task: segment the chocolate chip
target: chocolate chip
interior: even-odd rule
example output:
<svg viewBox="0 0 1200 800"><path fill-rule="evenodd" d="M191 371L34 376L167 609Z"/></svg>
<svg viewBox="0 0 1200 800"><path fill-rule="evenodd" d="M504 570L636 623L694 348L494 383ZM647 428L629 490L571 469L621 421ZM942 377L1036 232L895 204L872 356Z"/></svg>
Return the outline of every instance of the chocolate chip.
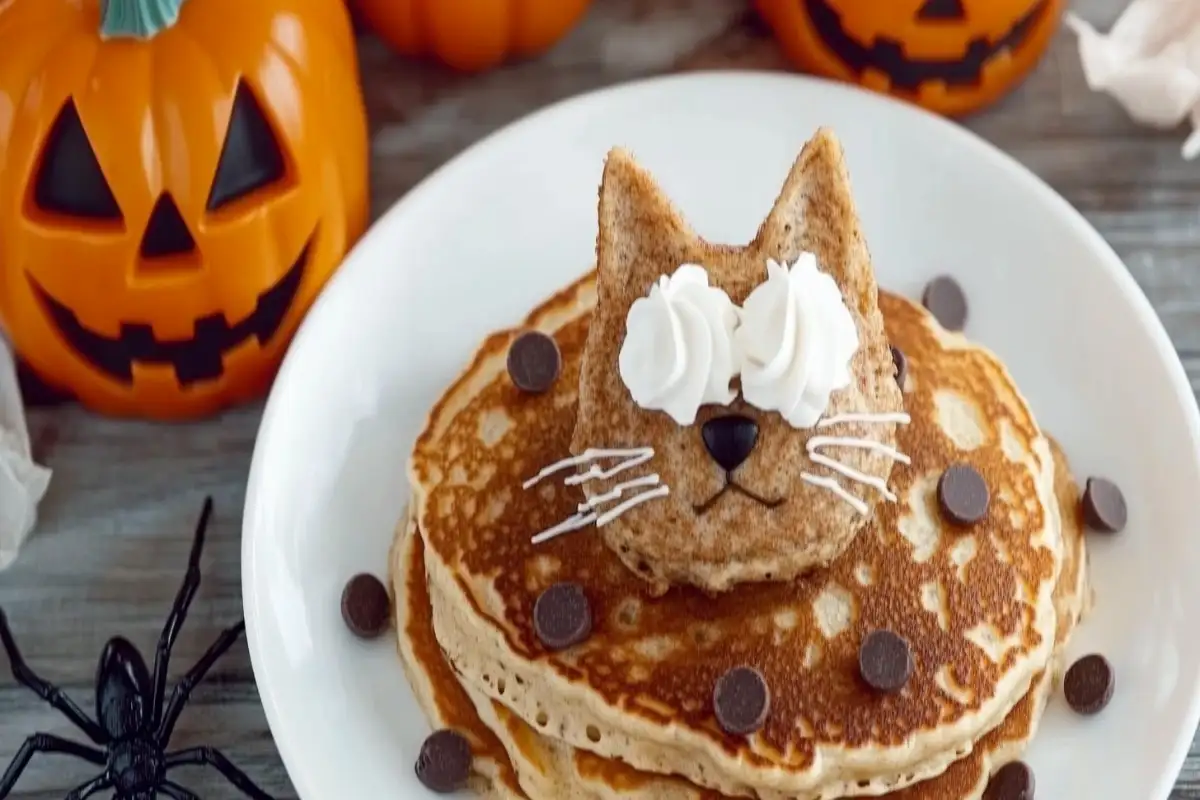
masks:
<svg viewBox="0 0 1200 800"><path fill-rule="evenodd" d="M563 582L552 585L540 595L534 605L533 620L536 634L545 646L552 650L561 650L582 642L590 635L592 628L592 615L589 601L579 584Z"/></svg>
<svg viewBox="0 0 1200 800"><path fill-rule="evenodd" d="M914 666L909 644L903 637L889 630L876 630L866 636L861 643L859 653L859 667L862 678L872 688L881 692L895 692L903 688L911 676Z"/></svg>
<svg viewBox="0 0 1200 800"><path fill-rule="evenodd" d="M555 340L546 334L536 331L528 331L519 335L511 344L507 359L507 368L513 384L520 390L530 393L543 393L553 385L561 370L561 355Z"/></svg>
<svg viewBox="0 0 1200 800"><path fill-rule="evenodd" d="M1063 683L1064 694L1070 707L1079 714L1090 715L1098 713L1105 708L1113 696L1115 685L1115 678L1111 664L1103 655L1091 654L1078 660L1067 670Z"/></svg>
<svg viewBox="0 0 1200 800"><path fill-rule="evenodd" d="M966 298L959 284L950 276L938 276L928 283L922 296L922 303L945 329L953 331L961 331L965 326L968 310Z"/></svg>
<svg viewBox="0 0 1200 800"><path fill-rule="evenodd" d="M891 352L896 371L895 378L898 386L903 391L905 387L906 379L908 368L906 355L895 346L891 346Z"/></svg>
<svg viewBox="0 0 1200 800"><path fill-rule="evenodd" d="M381 635L389 628L391 617L391 605L387 589L379 579L372 575L364 573L354 576L346 585L343 591L341 601L342 616L349 629L357 636L364 639L376 638Z"/></svg>
<svg viewBox="0 0 1200 800"><path fill-rule="evenodd" d="M424 741L415 764L415 770L417 777L423 785L432 791L440 794L451 793L465 788L471 772L472 762L472 754L470 744L463 735L454 730L442 729L433 733Z"/></svg>
<svg viewBox="0 0 1200 800"><path fill-rule="evenodd" d="M991 777L983 796L983 800L1034 800L1035 786L1034 774L1028 765L1020 761L1013 761L1003 766Z"/></svg>
<svg viewBox="0 0 1200 800"><path fill-rule="evenodd" d="M1127 508L1125 499L1119 487L1107 479L1096 477L1088 477L1082 500L1082 508L1085 522L1089 527L1099 531L1113 533L1122 531L1127 523Z"/></svg>
<svg viewBox="0 0 1200 800"><path fill-rule="evenodd" d="M981 474L969 464L954 464L944 471L937 484L937 498L942 515L954 525L970 525L982 519L987 513L990 497L988 486Z"/></svg>
<svg viewBox="0 0 1200 800"><path fill-rule="evenodd" d="M715 684L713 695L713 705L716 718L721 728L731 735L746 735L756 732L764 725L770 709L771 693L764 677L758 670L747 666L740 666L727 671Z"/></svg>

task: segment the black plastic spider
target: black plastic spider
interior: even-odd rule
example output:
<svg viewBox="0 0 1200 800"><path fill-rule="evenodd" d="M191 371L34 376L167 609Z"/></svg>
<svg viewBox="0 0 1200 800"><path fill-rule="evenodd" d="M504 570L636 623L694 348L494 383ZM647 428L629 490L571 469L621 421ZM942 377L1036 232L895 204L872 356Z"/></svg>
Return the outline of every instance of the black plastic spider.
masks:
<svg viewBox="0 0 1200 800"><path fill-rule="evenodd" d="M177 721L192 692L217 660L236 642L244 629L244 620L226 630L173 690L164 708L168 664L171 652L201 581L199 564L213 502L207 497L196 529L187 571L156 648L153 676L136 647L123 637L114 637L106 644L99 661L96 683L96 722L89 718L62 690L38 677L26 664L15 643L2 609L0 613L0 638L10 660L14 678L60 712L99 747L88 746L40 732L27 739L0 780L0 800L7 797L35 753L64 753L105 768L102 773L67 794L65 800L80 800L111 788L114 800L153 800L161 795L176 800L200 800L196 794L166 779L169 770L186 765L207 765L216 768L234 787L255 800L273 800L222 754L211 747L198 747L165 753Z"/></svg>

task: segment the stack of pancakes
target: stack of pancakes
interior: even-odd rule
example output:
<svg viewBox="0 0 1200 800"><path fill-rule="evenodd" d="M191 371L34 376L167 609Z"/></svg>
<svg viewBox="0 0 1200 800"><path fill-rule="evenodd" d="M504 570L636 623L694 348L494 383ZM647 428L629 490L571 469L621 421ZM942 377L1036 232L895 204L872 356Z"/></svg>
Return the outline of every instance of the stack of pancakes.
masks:
<svg viewBox="0 0 1200 800"><path fill-rule="evenodd" d="M1064 455L1040 429L1004 365L987 350L944 328L922 306L876 288L853 210L841 148L824 130L807 145L759 237L745 249L698 244L627 155L610 155L602 191L599 268L545 302L519 329L493 334L431 413L410 460L411 504L397 531L391 566L400 649L407 675L434 728L454 730L471 745L471 788L482 795L518 798L831 798L865 796L951 800L982 797L997 770L1020 758L1050 697L1061 652L1087 603L1086 558L1076 485ZM735 275L764 254L789 263L805 250L837 278L863 338L851 388L863 412L892 412L896 396L873 384L880 348L870 328L881 317L880 338L905 355L899 401L908 422L890 428L885 451L903 454L889 469L873 462L859 471L882 470L893 500L846 480L867 511L851 524L842 508L776 481L772 505L731 496L732 510L707 517L706 495L676 487L704 486L709 464L684 447L700 428L668 424L613 392L597 393L595 375L617 351L603 320L625 317L614 281L611 225L622 225L650 243L634 249L636 261L665 274L687 259L705 264L739 304L752 286L738 287ZM667 477L672 497L629 509L615 535L587 525L533 541L638 469L596 486L563 479L589 470L587 461L549 480L531 480L546 468L589 448L636 448L648 442L623 436L639 414L673 438L648 440L673 461L649 459L643 469ZM556 380L543 392L521 391L507 370L510 345L531 329L552 336L561 357ZM888 691L866 677L864 642L882 630L907 647L908 669ZM942 475L957 465L985 479L986 508L967 525L946 510ZM738 698L722 713L715 687L733 671L750 669L769 698L737 724ZM761 548L768 528L779 571L745 568L738 542ZM801 462L776 454L769 474L845 476ZM759 412L760 437L792 437ZM563 642L548 639L546 620L574 633ZM778 530L776 508L791 508ZM686 534L696 530L694 559ZM798 552L821 555L806 565Z"/></svg>

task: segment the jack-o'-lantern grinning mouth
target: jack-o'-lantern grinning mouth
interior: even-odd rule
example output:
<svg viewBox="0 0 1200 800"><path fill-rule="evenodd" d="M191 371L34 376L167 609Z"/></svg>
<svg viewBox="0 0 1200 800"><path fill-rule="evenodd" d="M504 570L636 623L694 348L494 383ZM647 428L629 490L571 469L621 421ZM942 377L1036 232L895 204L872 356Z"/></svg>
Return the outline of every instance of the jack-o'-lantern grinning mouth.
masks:
<svg viewBox="0 0 1200 800"><path fill-rule="evenodd" d="M72 310L55 299L30 275L29 280L55 327L71 347L90 364L108 376L125 383L133 383L133 362L171 365L181 386L186 387L195 383L220 377L224 371L223 354L254 336L263 347L275 336L294 300L302 280L313 242L310 237L293 265L283 277L259 296L254 310L240 321L230 324L222 312L216 312L195 320L193 338L158 340L151 325L140 323L122 323L119 336L114 338L102 335L84 326Z"/></svg>
<svg viewBox="0 0 1200 800"><path fill-rule="evenodd" d="M825 0L805 0L806 8L818 35L845 65L861 76L866 69L873 68L887 76L893 89L916 92L923 84L933 81L941 81L950 86L976 86L982 80L984 66L1003 52L1017 49L1028 40L1040 21L1045 17L1051 6L1050 0L1040 0L1003 35L994 41L979 36L965 43L961 53L947 56L943 59L917 58L906 56L903 43L880 35L873 43L865 44L847 34L838 11Z"/></svg>

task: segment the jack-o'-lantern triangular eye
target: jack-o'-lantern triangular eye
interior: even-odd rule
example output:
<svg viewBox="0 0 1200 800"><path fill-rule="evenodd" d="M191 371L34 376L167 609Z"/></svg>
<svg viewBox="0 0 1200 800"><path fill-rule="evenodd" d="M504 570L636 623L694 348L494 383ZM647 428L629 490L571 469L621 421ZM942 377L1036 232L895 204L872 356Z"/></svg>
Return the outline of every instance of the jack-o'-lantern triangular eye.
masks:
<svg viewBox="0 0 1200 800"><path fill-rule="evenodd" d="M918 12L918 19L925 20L936 20L961 21L965 19L965 11L962 0L926 0Z"/></svg>
<svg viewBox="0 0 1200 800"><path fill-rule="evenodd" d="M83 125L73 100L68 99L50 129L37 167L33 196L34 202L39 209L56 214L104 220L122 220L122 214Z"/></svg>
<svg viewBox="0 0 1200 800"><path fill-rule="evenodd" d="M213 211L280 180L285 174L285 160L276 136L257 99L244 82L239 82L234 98L230 120L206 208Z"/></svg>

